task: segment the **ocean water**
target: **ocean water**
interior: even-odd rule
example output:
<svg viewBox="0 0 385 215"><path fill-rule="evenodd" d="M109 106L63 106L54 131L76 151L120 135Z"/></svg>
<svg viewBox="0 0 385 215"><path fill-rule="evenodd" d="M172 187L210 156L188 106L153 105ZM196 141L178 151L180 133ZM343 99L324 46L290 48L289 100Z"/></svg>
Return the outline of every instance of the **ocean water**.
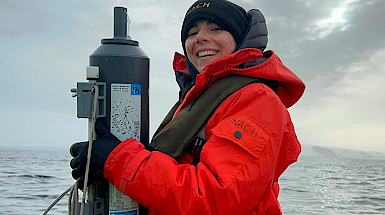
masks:
<svg viewBox="0 0 385 215"><path fill-rule="evenodd" d="M283 213L288 215L331 214L341 215L348 214L385 214L385 161L374 160L335 159L308 157L301 157L299 161L291 166L279 179L281 190L279 199L282 207ZM64 191L74 183L70 173L69 161L71 157L67 151L8 150L0 149L0 213L5 215L40 214ZM66 214L68 195L52 209L49 214Z"/></svg>
<svg viewBox="0 0 385 215"><path fill-rule="evenodd" d="M65 151L46 151L24 150L8 150L0 149L0 215L5 214L9 215L36 214L42 214L55 199L75 182L71 177L71 169L68 165L72 155ZM67 203L68 197L64 197L65 198L56 205L49 214L68 214L67 209Z"/></svg>
<svg viewBox="0 0 385 215"><path fill-rule="evenodd" d="M333 214L337 215L354 214L385 214L385 160L336 159L332 158L300 157L299 162L293 164L289 168L279 179L281 190L279 199L283 210L283 214Z"/></svg>

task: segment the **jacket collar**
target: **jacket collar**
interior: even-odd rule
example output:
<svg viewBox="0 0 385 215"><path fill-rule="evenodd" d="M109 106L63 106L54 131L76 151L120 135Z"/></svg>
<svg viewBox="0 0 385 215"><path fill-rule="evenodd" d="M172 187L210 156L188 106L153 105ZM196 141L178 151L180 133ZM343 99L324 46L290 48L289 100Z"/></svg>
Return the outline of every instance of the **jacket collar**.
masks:
<svg viewBox="0 0 385 215"><path fill-rule="evenodd" d="M214 81L230 74L235 74L259 78L278 81L277 94L285 106L289 107L296 103L303 94L305 87L304 83L290 70L285 66L282 63L278 56L272 51L267 51L263 53L261 50L254 48L246 48L225 56L214 61L209 64L203 69L202 73L198 74L196 77L194 86L183 96L182 107L188 104L203 92L205 88L209 87ZM190 75L187 69L184 56L176 52L173 64L174 66L174 70ZM256 60L266 58L267 60L260 64L246 68L239 68L239 65ZM178 82L179 86L184 85Z"/></svg>

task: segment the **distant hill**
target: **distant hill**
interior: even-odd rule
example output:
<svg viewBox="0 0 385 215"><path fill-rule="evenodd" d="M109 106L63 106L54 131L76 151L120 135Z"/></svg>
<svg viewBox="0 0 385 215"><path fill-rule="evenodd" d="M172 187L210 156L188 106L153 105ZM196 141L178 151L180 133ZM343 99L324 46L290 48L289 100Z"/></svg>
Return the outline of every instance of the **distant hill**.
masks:
<svg viewBox="0 0 385 215"><path fill-rule="evenodd" d="M309 157L320 157L341 158L363 159L378 160L385 160L385 153L381 152L369 152L350 149L333 147L316 146L310 145L302 145L302 152L300 156Z"/></svg>

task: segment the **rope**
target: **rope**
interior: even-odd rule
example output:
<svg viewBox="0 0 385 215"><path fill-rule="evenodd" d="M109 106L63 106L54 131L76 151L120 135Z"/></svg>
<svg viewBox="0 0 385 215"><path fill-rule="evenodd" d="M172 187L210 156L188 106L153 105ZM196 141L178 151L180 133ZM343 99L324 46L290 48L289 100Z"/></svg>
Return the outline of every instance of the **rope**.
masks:
<svg viewBox="0 0 385 215"><path fill-rule="evenodd" d="M70 193L70 195L68 201L68 211L69 215L77 215L78 207L78 203L79 199L78 194L78 182L76 182L72 187Z"/></svg>
<svg viewBox="0 0 385 215"><path fill-rule="evenodd" d="M48 213L62 198L69 192L71 191L69 190L72 190L74 185L73 185L70 187L65 191L52 203L51 204L45 211L43 214L44 215L48 214Z"/></svg>
<svg viewBox="0 0 385 215"><path fill-rule="evenodd" d="M85 201L88 190L87 183L88 185L89 166L90 166L92 149L93 139L94 134L95 130L94 131L96 119L97 102L98 92L99 90L97 86L94 86L93 90L94 90L93 94L94 94L93 106L92 115L90 122L89 131L89 141L88 150L86 167L85 176L84 180L82 201L81 204L80 215L83 215L84 213L84 209Z"/></svg>
<svg viewBox="0 0 385 215"><path fill-rule="evenodd" d="M92 116L90 121L89 130L89 143L87 155L87 159L85 175L83 189L84 187L82 198L81 206L80 211L80 215L84 215L84 209L86 196L88 189L87 185L88 181L89 169L91 157L93 138L95 131L94 129L96 120L96 113L98 97L98 93L99 89L95 85L92 92L94 96L93 105ZM68 215L77 215L79 198L78 193L78 181L77 181L65 191L44 211L43 215L47 215L50 210L69 192L68 207Z"/></svg>

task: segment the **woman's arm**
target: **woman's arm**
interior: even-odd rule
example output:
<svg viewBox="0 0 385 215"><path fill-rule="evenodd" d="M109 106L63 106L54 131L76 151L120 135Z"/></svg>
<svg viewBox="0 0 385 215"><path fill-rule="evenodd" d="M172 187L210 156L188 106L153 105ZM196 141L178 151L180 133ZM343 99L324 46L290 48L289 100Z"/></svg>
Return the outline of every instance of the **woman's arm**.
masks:
<svg viewBox="0 0 385 215"><path fill-rule="evenodd" d="M270 195L272 187L276 179L277 162L280 155L281 144L284 137L287 121L287 111L273 92L264 85L260 84L254 84L244 88L230 96L219 108L207 124L207 142L202 149L200 161L196 167L188 164L178 164L172 157L157 151L151 152L147 151L142 144L132 138L122 143L110 154L105 166L104 176L121 191L152 211L161 214L247 214L256 209L263 198Z"/></svg>

